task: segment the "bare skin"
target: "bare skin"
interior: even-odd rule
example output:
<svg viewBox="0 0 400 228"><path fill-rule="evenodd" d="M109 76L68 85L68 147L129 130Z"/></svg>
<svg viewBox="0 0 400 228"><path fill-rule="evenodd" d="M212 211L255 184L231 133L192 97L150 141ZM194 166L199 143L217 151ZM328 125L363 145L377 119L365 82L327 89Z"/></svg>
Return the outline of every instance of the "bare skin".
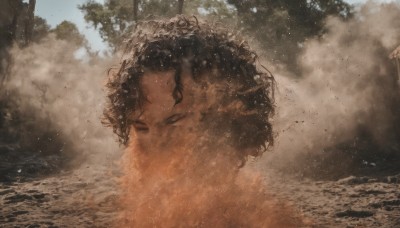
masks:
<svg viewBox="0 0 400 228"><path fill-rule="evenodd" d="M199 115L194 108L195 99L193 89L196 85L189 75L183 74L183 99L181 103L175 105L175 101L171 95L175 86L174 77L174 71L167 71L165 72L150 72L145 74L141 80L141 84L147 101L144 105L141 113L134 113L132 118L133 128L130 139L131 138L143 149L149 150L154 149L156 145L165 150L172 145L176 146L179 138L176 134L184 135L192 131L195 124L198 121Z"/></svg>
<svg viewBox="0 0 400 228"><path fill-rule="evenodd" d="M163 146L168 143L171 143L171 135L175 135L179 132L185 131L189 131L190 125L188 122L193 120L194 115L191 109L193 105L194 100L193 96L190 96L190 89L193 85L194 82L188 76L184 75L183 79L184 93L184 98L181 103L174 105L175 101L171 95L175 86L174 77L174 71L168 71L164 72L150 72L145 74L141 81L141 86L143 89L147 101L144 105L142 113L135 113L132 119L133 127L132 131L135 135L135 137L131 137L143 148L153 148L156 141Z"/></svg>
<svg viewBox="0 0 400 228"><path fill-rule="evenodd" d="M198 84L195 83L190 75L186 73L182 73L183 95L183 101L175 105L175 101L172 95L175 85L174 76L175 72L171 70L163 72L148 72L143 75L141 82L141 88L142 88L147 100L143 106L141 111L133 114L131 118L132 127L130 134L130 144L129 148L136 148L131 151L135 153L136 167L140 174L146 177L142 180L151 181L152 177L162 176L162 178L174 178L183 173L183 170L187 170L187 160L196 161L193 157L190 150L199 136L198 125L200 121L200 112L202 108L198 103L199 99Z"/></svg>

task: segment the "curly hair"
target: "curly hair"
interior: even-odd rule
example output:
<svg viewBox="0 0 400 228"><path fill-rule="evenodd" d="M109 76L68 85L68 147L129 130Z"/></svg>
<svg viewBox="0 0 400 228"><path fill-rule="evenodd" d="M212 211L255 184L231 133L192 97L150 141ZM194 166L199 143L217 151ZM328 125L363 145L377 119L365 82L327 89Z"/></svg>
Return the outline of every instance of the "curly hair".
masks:
<svg viewBox="0 0 400 228"><path fill-rule="evenodd" d="M124 56L118 70L109 72L109 78L106 85L108 94L108 104L104 111L104 123L112 127L114 132L118 135L120 142L124 145L128 144L131 125L128 120L129 116L135 111L139 111L146 100L139 82L146 70L159 71L175 70L175 87L172 94L176 105L184 99L182 94L183 88L181 80L182 66L189 66L192 78L196 81L202 80L201 76L206 73L217 72L210 81L221 82L238 86L229 87L232 100L240 101L243 107L242 114L228 115L230 114L209 115L211 127L218 129L218 123L223 122L223 126L228 127L231 134L232 142L237 149L256 148L255 157L267 149L267 145L273 145L272 127L269 121L274 111L274 101L273 97L275 82L271 73L261 65L257 64L258 57L255 52L250 49L247 43L236 34L215 25L210 26L205 22L200 21L195 17L186 17L181 15L165 20L155 20L145 21L137 24L133 36L127 40L127 44Z"/></svg>

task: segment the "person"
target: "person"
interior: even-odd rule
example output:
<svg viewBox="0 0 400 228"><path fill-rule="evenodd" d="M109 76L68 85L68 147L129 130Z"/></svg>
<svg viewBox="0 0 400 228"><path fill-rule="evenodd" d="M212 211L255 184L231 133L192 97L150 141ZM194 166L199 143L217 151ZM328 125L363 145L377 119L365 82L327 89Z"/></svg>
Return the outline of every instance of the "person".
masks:
<svg viewBox="0 0 400 228"><path fill-rule="evenodd" d="M292 227L291 223L278 216L272 216L277 210L272 210L272 204L264 203L265 196L260 189L260 185L238 179L238 172L245 164L249 156L258 157L273 143L272 126L270 121L274 111L274 78L268 70L258 63L258 56L239 35L215 25L200 21L195 17L186 17L181 15L170 19L145 21L138 24L132 37L127 41L124 56L118 69L111 71L107 85L108 104L104 112L105 123L113 129L122 144L126 145L123 185L124 193L121 197L125 207L122 226L135 227L158 226L168 227L183 226L187 227L196 226L218 227L235 226L257 226L268 223L282 227ZM267 217L264 213L268 214L275 218ZM270 212L261 213L264 209Z"/></svg>
<svg viewBox="0 0 400 228"><path fill-rule="evenodd" d="M126 145L133 140L140 141L144 148L163 138L169 137L159 137L159 134L169 135L169 131L182 121L187 121L188 114L195 114L189 118L196 118L217 137L224 137L224 143L229 143L238 150L238 159L245 161L248 155L260 156L273 141L270 119L274 110L273 102L274 82L273 76L265 69L257 67L257 54L250 49L248 44L236 34L198 21L195 17L191 18L180 16L168 20L152 21L140 23L133 37L129 40L125 57L118 71L111 75L107 84L109 102L105 112L105 120L119 137L121 143ZM164 124L156 126L155 118L163 118ZM201 105L203 110L198 109L196 113L190 108ZM174 129L182 132L183 129ZM181 128L185 124L179 124Z"/></svg>

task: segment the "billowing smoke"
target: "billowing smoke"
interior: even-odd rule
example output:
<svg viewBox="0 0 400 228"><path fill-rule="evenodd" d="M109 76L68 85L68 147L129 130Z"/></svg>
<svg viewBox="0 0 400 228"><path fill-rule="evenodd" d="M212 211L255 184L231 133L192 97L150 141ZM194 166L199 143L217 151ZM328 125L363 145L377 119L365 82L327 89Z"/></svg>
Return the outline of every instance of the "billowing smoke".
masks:
<svg viewBox="0 0 400 228"><path fill-rule="evenodd" d="M400 42L400 6L396 3L381 5L371 2L360 7L354 18L348 21L343 21L336 18L329 18L326 22L327 34L320 38L307 41L304 45L303 53L298 59L301 70L301 75L289 75L284 72L275 72L278 83L277 102L277 112L275 124L275 128L277 135L277 144L274 149L275 153L269 157L283 161L282 166L296 165L300 156L307 154L312 157L327 154L325 150L350 141L355 150L362 139L367 146L378 145L374 153L379 154L378 150L386 149L398 142L399 87L395 63L388 58L389 54ZM343 156L355 156L354 152ZM293 164L286 161L294 159Z"/></svg>

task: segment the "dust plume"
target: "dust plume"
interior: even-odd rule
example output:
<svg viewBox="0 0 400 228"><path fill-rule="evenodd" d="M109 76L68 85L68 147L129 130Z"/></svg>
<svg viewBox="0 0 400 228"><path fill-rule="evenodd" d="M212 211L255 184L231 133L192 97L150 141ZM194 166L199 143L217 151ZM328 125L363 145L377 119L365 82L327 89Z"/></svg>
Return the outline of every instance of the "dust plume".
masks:
<svg viewBox="0 0 400 228"><path fill-rule="evenodd" d="M326 22L327 33L322 37L305 42L302 55L298 59L302 74L294 76L282 71L275 72L278 83L277 102L277 113L275 122L276 140L275 152L270 158L275 164L281 162L280 166L287 170L295 166L301 166L299 157L309 156L309 160L318 160L317 156L323 156L335 147L348 142L355 151L345 151L333 157L335 164L334 172L340 172L341 164L346 159L350 159L363 149L375 150L375 155L385 157L384 151L390 150L398 146L399 134L399 92L398 78L394 62L389 59L389 53L400 43L400 5L395 3L387 4L378 4L371 1L359 8L352 20L344 21L334 18L329 18ZM375 157L369 157L364 155L365 162L376 162ZM318 167L322 170L328 167Z"/></svg>
<svg viewBox="0 0 400 228"><path fill-rule="evenodd" d="M1 94L5 96L0 99L8 102L6 121L3 127L10 132L16 136L10 144L10 150L2 150L0 154L0 181L19 184L15 189L35 192L40 191L43 195L50 196L46 205L29 202L30 205L17 205L19 210L28 210L30 216L25 220L21 217L13 226L20 226L24 223L35 226L43 222L43 215L49 216L53 223L59 226L91 227L96 226L107 227L114 220L113 212L119 209L113 204L118 193L115 178L120 169L114 163L121 155L116 138L101 125L101 118L104 101L104 75L115 60L111 58L98 58L89 56L79 60L75 55L79 47L66 41L58 40L50 35L38 43L34 43L22 49L15 47L11 50L13 62L10 74ZM15 209L8 204L6 211Z"/></svg>
<svg viewBox="0 0 400 228"><path fill-rule="evenodd" d="M218 86L207 85L207 90L201 89L197 90L195 84L184 83L185 91L183 105L191 105L183 123L164 135L151 128L150 132L131 131L131 139L123 158L124 175L121 180L122 192L121 199L123 211L116 227L300 227L304 224L301 217L290 207L268 195L261 175L253 170L241 168L242 162L236 148L231 147L228 139L217 134L211 122L215 125L222 120L214 117L210 123L200 114L202 110L208 110L218 103L217 113L227 112L231 113L240 110L240 108L230 109L231 104L224 106L219 92L216 92ZM156 94L150 94L152 98L144 109L151 113L154 104L161 113L156 101L165 98L158 102L167 109L172 108L173 98L156 86ZM143 78L150 78L151 86L155 84L170 84L162 82L166 76L147 75ZM226 128L219 125L219 130ZM175 112L179 111L178 107Z"/></svg>
<svg viewBox="0 0 400 228"><path fill-rule="evenodd" d="M81 166L83 160L88 161L91 165L102 163L117 156L118 146L110 132L106 131L100 122L104 101L102 89L107 66L111 65L113 59L87 58L81 61L74 56L79 47L68 42L56 39L51 35L39 43L35 43L24 49L14 47L11 52L13 63L9 79L5 85L5 89L15 104L12 108L22 114L20 124L25 132L21 133L21 140L33 140L47 146L39 151L32 151L31 153L65 154L68 158L73 160ZM62 145L58 147L50 147L58 140ZM51 132L50 134L43 136L43 132ZM27 142L30 146L33 142Z"/></svg>
<svg viewBox="0 0 400 228"><path fill-rule="evenodd" d="M220 155L216 158L211 159L209 148L204 153L188 148L177 148L173 151L160 151L148 157L148 161L152 160L152 164L147 164L145 175L138 168L139 161L136 156L142 152L133 145L127 149L125 171L127 175L123 179L124 192L122 196L124 212L122 213L120 223L116 227L176 227L243 227L299 227L301 221L290 208L267 194L261 177L253 173L247 173L243 172L238 176L236 167L229 162L229 156ZM213 153L221 152L214 149ZM167 157L160 155L168 153Z"/></svg>

